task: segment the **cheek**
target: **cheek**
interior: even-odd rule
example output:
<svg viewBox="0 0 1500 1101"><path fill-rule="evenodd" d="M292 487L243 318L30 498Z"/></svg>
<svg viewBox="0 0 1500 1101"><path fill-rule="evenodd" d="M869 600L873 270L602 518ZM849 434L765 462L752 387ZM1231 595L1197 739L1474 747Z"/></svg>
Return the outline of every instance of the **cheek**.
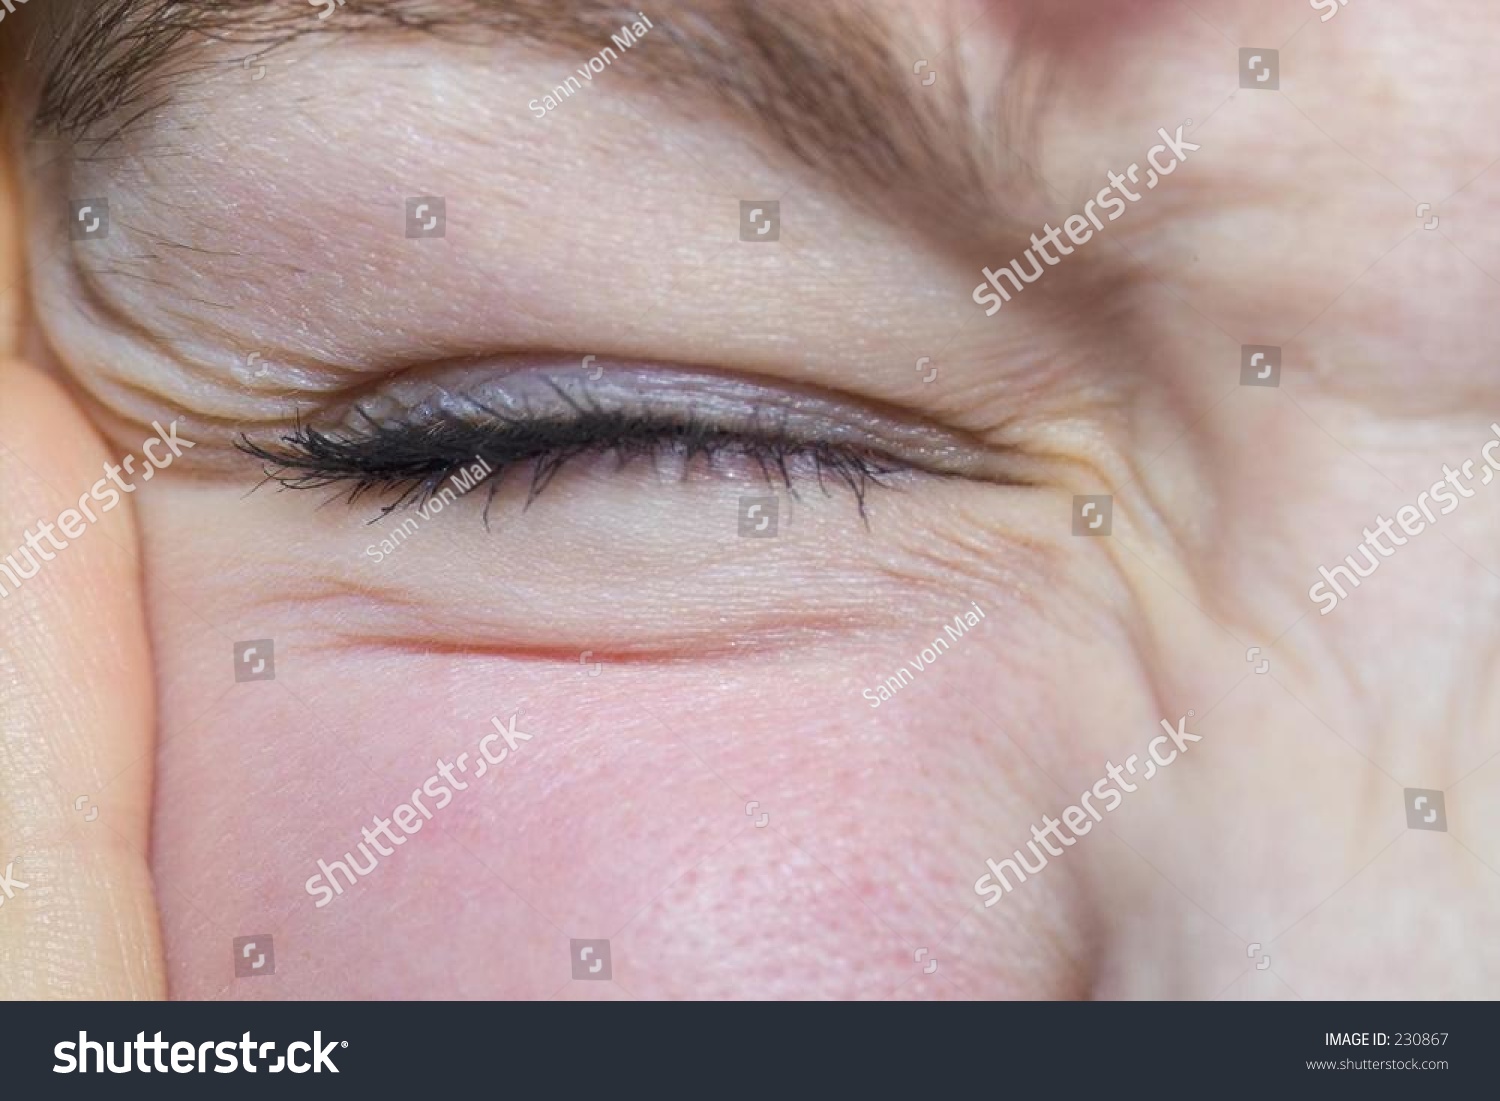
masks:
<svg viewBox="0 0 1500 1101"><path fill-rule="evenodd" d="M832 570L777 575L753 587L725 582L718 637L707 637L701 600L686 614L668 587L649 604L653 623L698 626L667 658L625 658L619 605L569 592L610 577L533 559L534 539L510 553L450 554L466 565L455 574L432 544L401 549L433 556L410 602L385 601L418 620L461 607L478 636L457 630L411 645L361 643L361 596L319 602L277 580L292 560L304 581L348 569L309 525L238 518L182 486L147 501L146 571L160 693L153 859L174 996L256 998L1058 997L1089 990L1089 857L1067 860L991 911L974 891L988 858L1025 841L1040 812L1059 808L1055 781L1097 764L1089 744L1120 710L1131 676L1095 602L1023 570L979 580L950 569L943 584L894 568L848 605L885 610L847 624L795 618L844 581ZM578 633L579 608L593 608L585 638L605 660L597 668L572 649L517 653L503 638L557 635L553 604ZM775 645L737 646L730 596L785 618L788 633ZM275 975L235 978L234 938L274 937ZM608 941L610 982L595 982L574 951L576 941ZM519 561L545 602L519 607L502 592ZM986 614L954 638L943 627L977 602ZM273 644L270 652L235 662L236 642ZM987 563L1019 561L997 550Z"/></svg>
<svg viewBox="0 0 1500 1101"><path fill-rule="evenodd" d="M558 997L887 997L921 974L913 951L948 960L944 978L923 996L1049 995L1078 978L1073 962L1035 958L1039 921L1003 938L964 924L977 902L972 886L997 838L1014 836L1046 794L1045 781L1002 732L1042 731L1051 691L997 652L1017 642L994 617L873 709L862 693L920 656L925 637L821 648L714 663L585 665L331 648L327 639L300 632L291 613L246 592L239 633L275 640L275 680L235 681L231 644L195 616L182 588L154 599L162 698L155 850L174 996L265 998ZM1072 872L1059 873L1021 904L1047 914L1046 939L1074 923L1079 904ZM231 947L235 936L273 935L277 973L263 982L235 981ZM609 940L613 985L572 981L572 940ZM373 830L404 804L413 808L388 827L399 843ZM330 900L321 880L320 860L342 888ZM514 749L495 733L515 715ZM335 860L365 869L349 884Z"/></svg>

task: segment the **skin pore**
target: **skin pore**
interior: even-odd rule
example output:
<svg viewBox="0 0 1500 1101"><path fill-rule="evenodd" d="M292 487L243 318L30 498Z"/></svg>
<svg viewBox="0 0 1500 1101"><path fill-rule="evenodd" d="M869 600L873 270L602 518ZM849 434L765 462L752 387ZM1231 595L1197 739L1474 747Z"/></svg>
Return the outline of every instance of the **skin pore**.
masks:
<svg viewBox="0 0 1500 1101"><path fill-rule="evenodd" d="M127 668L73 653L100 704L78 719L81 764L36 734L24 759L64 784L1 795L26 872L53 891L69 880L22 828L46 822L129 881L73 910L126 916L145 961L131 991L191 998L579 998L1494 997L1500 964L1485 935L1500 910L1500 734L1492 692L1499 508L1481 486L1322 616L1308 586L1448 467L1476 477L1500 404L1494 380L1494 143L1480 123L1500 94L1482 45L1500 17L1477 0L1317 18L1304 3L922 4L891 1L817 14L706 5L759 50L695 34L697 6L647 8L651 30L539 119L525 106L596 55L634 13L497 3L459 34L397 28L348 6L175 41L129 103L9 129L7 333L5 457L27 495L5 503L5 552L171 421L192 446L5 602L39 601L53 646L93 647L92 618L138 640ZM775 439L781 460L739 444L685 458L669 446L577 454L539 480L525 464L428 512L380 512L406 486L284 488L249 448L281 454L309 425L372 455L369 424L483 422L474 453L518 453L496 424L548 414L551 432L591 401L680 441L685 417ZM987 316L974 285L1041 245L1039 277ZM238 982L230 944L246 934L275 936L276 975ZM858 497L806 440L889 467ZM1279 89L1240 88L1239 46L1278 49ZM1409 830L1405 789L1444 791L1447 831ZM1281 348L1279 387L1240 385L1242 346ZM571 941L609 939L611 981L574 979ZM1198 149L1147 190L1148 153L1179 128ZM109 235L77 240L68 200L108 197ZM235 644L274 643L274 679L236 680ZM975 886L1015 853L1036 870L996 901ZM408 201L440 198L444 235L412 236ZM40 45L9 102L42 108ZM1093 536L1077 496L1110 497L1108 535ZM1138 197L1113 221L1096 197L1116 177ZM1443 59L1419 81L1402 69L1412 40ZM82 791L98 806L105 836L68 805ZM365 551L413 516L399 545L377 561ZM1066 254L1070 214L1101 228ZM36 3L7 16L49 40ZM1441 231L1413 217L1412 197L1435 205ZM1411 947L1436 909L1446 934ZM755 239L774 201L775 240Z"/></svg>

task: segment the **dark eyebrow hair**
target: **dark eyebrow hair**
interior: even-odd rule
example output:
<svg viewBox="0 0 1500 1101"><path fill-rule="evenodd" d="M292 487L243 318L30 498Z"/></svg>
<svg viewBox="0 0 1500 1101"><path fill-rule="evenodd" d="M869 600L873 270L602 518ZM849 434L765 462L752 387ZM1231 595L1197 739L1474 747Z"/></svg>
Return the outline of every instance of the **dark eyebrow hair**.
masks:
<svg viewBox="0 0 1500 1101"><path fill-rule="evenodd" d="M968 240L1015 231L1018 226L998 213L1016 206L1017 192L1037 182L1013 145L1032 141L1025 121L1039 95L1034 66L1007 69L1004 112L975 111L954 49L947 49L938 85L927 86L913 73L915 42L905 49L888 7L810 0L656 0L652 31L631 50L631 76L695 104L707 97L731 108L806 163L840 179L846 191L899 209L908 220L927 213ZM30 132L101 148L166 105L195 69L231 63L205 54L208 43L239 45L249 57L302 38L414 31L469 45L517 41L566 56L592 56L623 26L639 18L638 9L605 0L350 0L327 20L316 18L324 0L52 0L26 44L34 91ZM949 28L949 48L959 33Z"/></svg>

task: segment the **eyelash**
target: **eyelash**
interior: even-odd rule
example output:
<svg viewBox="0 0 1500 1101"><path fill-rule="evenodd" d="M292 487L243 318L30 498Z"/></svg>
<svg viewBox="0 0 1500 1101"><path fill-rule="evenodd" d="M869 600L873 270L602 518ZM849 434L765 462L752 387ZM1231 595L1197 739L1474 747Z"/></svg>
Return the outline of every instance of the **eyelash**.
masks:
<svg viewBox="0 0 1500 1101"><path fill-rule="evenodd" d="M300 424L277 445L260 445L241 435L237 447L265 464L264 476L286 488L303 489L337 486L350 506L365 496L396 496L368 522L374 523L400 508L424 506L452 476L481 459L492 471L477 483L490 485L483 516L487 528L490 506L505 474L531 465L531 480L524 508L537 499L565 466L584 456L615 455L621 468L638 459L676 458L684 474L698 461L710 468L722 457L737 457L754 465L770 486L779 480L795 498L797 481L809 476L826 495L829 480L853 492L865 525L867 491L906 466L874 450L797 437L758 416L736 426L714 424L661 412L591 409L570 401L571 415L502 414L471 400L492 421L482 424L450 413L406 422L378 422L361 408L362 427L334 434Z"/></svg>

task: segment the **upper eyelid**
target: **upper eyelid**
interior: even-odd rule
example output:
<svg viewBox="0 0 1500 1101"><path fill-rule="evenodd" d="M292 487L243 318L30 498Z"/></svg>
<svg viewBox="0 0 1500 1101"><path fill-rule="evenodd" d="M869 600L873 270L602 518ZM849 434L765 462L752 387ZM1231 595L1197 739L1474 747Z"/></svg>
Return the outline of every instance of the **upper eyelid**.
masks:
<svg viewBox="0 0 1500 1101"><path fill-rule="evenodd" d="M994 449L966 433L925 420L910 411L887 406L858 395L733 372L674 364L616 361L601 356L586 370L579 356L516 368L504 363L443 365L408 372L383 382L330 417L328 423L351 429L367 416L470 415L482 407L508 415L552 411L565 415L580 403L745 427L759 424L786 436L886 453L896 460L940 473L982 476L996 468Z"/></svg>
<svg viewBox="0 0 1500 1101"><path fill-rule="evenodd" d="M918 457L896 454L875 437L819 433L816 422L797 424L781 407L753 407L736 415L629 402L613 403L585 393L571 393L556 379L546 375L543 385L562 402L561 408L514 407L501 411L468 394L451 395L454 401L439 408L406 409L377 418L366 406L356 406L339 427L307 425L271 444L242 435L238 449L286 471L302 471L306 485L324 484L348 477L409 477L415 472L452 467L478 455L506 464L521 462L560 450L576 454L646 445L678 446L689 458L756 449L783 458L800 453L841 454L883 464L921 467Z"/></svg>
<svg viewBox="0 0 1500 1101"><path fill-rule="evenodd" d="M736 455L742 467L792 488L791 463L821 484L828 473L854 491L863 517L866 487L903 470L941 476L967 475L1014 485L1020 480L985 468L994 455L955 433L849 396L700 368L606 361L587 371L590 356L542 366L505 363L437 365L400 374L327 418L270 442L244 436L238 447L262 462L266 477L296 488L344 485L351 500L373 490L400 493L381 514L431 493L466 463L480 457L495 467L490 495L510 470L531 464L533 476L528 505L561 468L586 454L612 454L623 460L646 453L672 456L684 473L699 462L714 470L719 456Z"/></svg>
<svg viewBox="0 0 1500 1101"><path fill-rule="evenodd" d="M779 477L790 492L804 459L819 486L827 493L825 475L852 490L864 522L867 489L907 466L892 467L879 457L823 441L780 437L757 426L691 428L671 419L594 411L572 402L572 432L567 418L515 416L484 423L448 415L433 423L384 424L367 415L365 432L351 435L326 434L310 427L284 438L280 448L267 448L242 439L240 448L266 464L266 477L292 489L345 485L350 504L368 492L393 494L397 498L379 511L381 517L408 504L422 505L468 463L478 461L490 486L484 512L485 524L501 479L518 467L533 466L526 506L547 489L557 472L589 453L615 454L620 458L671 453L689 469L697 458L712 466L717 455L730 452L755 462L769 486Z"/></svg>

